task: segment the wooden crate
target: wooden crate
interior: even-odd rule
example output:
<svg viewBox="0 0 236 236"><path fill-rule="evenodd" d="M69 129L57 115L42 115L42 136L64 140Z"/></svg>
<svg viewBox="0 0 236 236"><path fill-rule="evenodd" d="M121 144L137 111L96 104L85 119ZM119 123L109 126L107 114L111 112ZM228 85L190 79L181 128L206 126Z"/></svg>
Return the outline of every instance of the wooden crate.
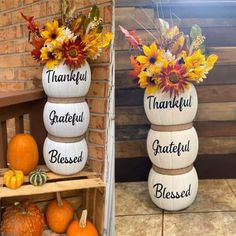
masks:
<svg viewBox="0 0 236 236"><path fill-rule="evenodd" d="M49 201L56 198L56 192L60 192L62 197L63 198L68 200L72 205L75 211L80 215L81 215L82 210L87 209L88 211L88 218L94 223L98 230L100 235L103 235L104 228L103 223L104 213L105 185L103 181L99 178L87 167L84 170L77 174L69 176L63 176L55 174L48 170L46 166L39 166L47 172L48 178L47 183L41 186L32 186L28 180L28 176L25 177L25 181L23 185L17 189L12 190L3 185L3 175L6 170L5 168L0 169L0 185L2 186L0 189L1 212L3 212L6 207L11 205L17 201L23 201L29 199L38 205L43 212ZM54 234L50 234L45 225L45 231L44 235L56 235Z"/></svg>
<svg viewBox="0 0 236 236"><path fill-rule="evenodd" d="M29 199L34 202L43 210L44 210L49 201L56 198L56 192L60 192L63 198L68 199L72 204L75 210L78 211L79 216L83 209L88 209L88 217L96 226L100 235L103 236L104 226L103 222L104 218L105 192L105 183L95 175L87 166L82 171L75 175L67 176L63 176L55 174L50 171L44 166L39 166L48 172L48 182L42 186L36 187L29 184L28 177L26 175L24 183L19 189L11 190L3 185L3 175L6 170L6 161L7 141L9 137L7 130L7 121L13 118L15 122L16 133L23 133L25 129L23 120L25 114L29 114L30 127L29 128L30 132L36 140L39 149L40 163L44 163L42 153L44 140L46 137L46 131L43 124L43 119L42 117L44 105L46 101L46 96L42 89L36 89L27 91L9 92L0 94L0 205L0 213L3 212L6 207L12 204L16 201L22 201ZM45 231L44 236L55 235Z"/></svg>

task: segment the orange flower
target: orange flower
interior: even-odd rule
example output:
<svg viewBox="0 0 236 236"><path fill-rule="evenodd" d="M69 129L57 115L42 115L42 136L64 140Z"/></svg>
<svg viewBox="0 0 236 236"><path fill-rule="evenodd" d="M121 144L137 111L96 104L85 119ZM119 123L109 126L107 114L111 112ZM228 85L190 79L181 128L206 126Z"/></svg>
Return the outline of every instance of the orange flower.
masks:
<svg viewBox="0 0 236 236"><path fill-rule="evenodd" d="M167 67L162 69L161 74L160 88L162 89L162 92L170 92L170 98L174 93L174 96L178 96L179 94L184 92L185 89L189 88L189 84L187 80L186 70L183 66L182 64L177 64L179 63L174 64L170 63Z"/></svg>
<svg viewBox="0 0 236 236"><path fill-rule="evenodd" d="M84 62L86 58L86 54L84 51L85 45L78 37L75 41L71 40L69 40L67 44L66 42L63 46L63 50L65 61L65 62L69 67L74 68L79 68Z"/></svg>
<svg viewBox="0 0 236 236"><path fill-rule="evenodd" d="M132 54L130 57L130 60L133 67L133 71L129 71L131 72L129 73L131 77L136 78L137 78L142 69L142 66L136 59Z"/></svg>

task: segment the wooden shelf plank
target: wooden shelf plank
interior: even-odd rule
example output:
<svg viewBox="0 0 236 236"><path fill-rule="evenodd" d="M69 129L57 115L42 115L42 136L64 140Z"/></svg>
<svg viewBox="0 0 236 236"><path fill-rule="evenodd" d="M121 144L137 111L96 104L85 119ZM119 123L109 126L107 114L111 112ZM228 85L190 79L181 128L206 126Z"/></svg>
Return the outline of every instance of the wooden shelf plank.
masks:
<svg viewBox="0 0 236 236"><path fill-rule="evenodd" d="M74 190L105 187L105 184L102 179L98 178L96 175L96 173L91 171L87 165L84 170L76 174L67 176L61 175L56 174L52 172L44 165L38 167L47 172L48 178L48 182L41 186L34 186L29 183L28 176L25 176L24 184L17 189L13 190L8 188L3 185L3 176L7 168L0 169L0 186L4 187L0 187L0 198L13 197L20 196L33 195L49 193L53 192Z"/></svg>
<svg viewBox="0 0 236 236"><path fill-rule="evenodd" d="M77 190L83 189L96 188L105 187L105 185L103 181L99 178L90 178L92 179L73 180L53 182L51 183L47 183L41 186L24 185L17 189L13 190L6 187L4 187L0 188L0 194L1 198L12 197L42 194L54 192L67 191L76 189Z"/></svg>

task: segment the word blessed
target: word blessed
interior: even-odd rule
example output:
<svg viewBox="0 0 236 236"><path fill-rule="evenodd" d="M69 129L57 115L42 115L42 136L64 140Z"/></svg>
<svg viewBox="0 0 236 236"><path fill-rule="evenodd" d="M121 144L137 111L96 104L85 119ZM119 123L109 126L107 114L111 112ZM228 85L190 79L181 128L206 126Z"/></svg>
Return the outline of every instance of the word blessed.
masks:
<svg viewBox="0 0 236 236"><path fill-rule="evenodd" d="M79 156L72 157L62 156L61 157L61 152L60 154L57 150L53 149L54 150L51 150L47 153L50 155L50 159L48 160L52 163L67 164L79 163L82 162L83 158L83 154L82 150Z"/></svg>
<svg viewBox="0 0 236 236"><path fill-rule="evenodd" d="M83 112L79 115L78 116L75 112L72 116L68 111L65 115L58 116L55 110L52 110L49 115L50 124L52 125L56 123L72 123L73 127L74 126L76 122L83 122L84 118L84 114Z"/></svg>
<svg viewBox="0 0 236 236"><path fill-rule="evenodd" d="M184 190L180 192L176 191L167 191L167 188L162 186L164 185L160 183L158 183L153 186L153 187L155 190L155 195L153 195L157 198L170 199L177 199L186 197L190 196L191 192L191 184L189 184L189 186L187 190Z"/></svg>
<svg viewBox="0 0 236 236"><path fill-rule="evenodd" d="M156 96L151 95L153 96L148 96L147 98L149 101L149 110L156 109L162 109L173 108L177 108L180 110L178 111L183 111L183 108L187 107L191 107L192 105L192 96L191 96L187 99L186 99L182 97L178 98L179 97L174 96L172 100L166 101L158 101Z"/></svg>
<svg viewBox="0 0 236 236"><path fill-rule="evenodd" d="M67 74L62 74L56 75L55 71L53 70L48 70L46 73L48 77L48 83L53 82L69 82L73 81L77 86L79 83L79 81L86 81L87 79L87 71L83 72L85 73L83 74L79 71L75 73L74 74L74 70L71 70L71 72Z"/></svg>
<svg viewBox="0 0 236 236"><path fill-rule="evenodd" d="M187 144L182 144L180 141L176 146L173 141L168 145L167 146L163 146L159 144L161 142L157 139L153 141L152 147L155 156L160 153L177 153L178 156L180 156L182 152L189 152L190 150L190 140L188 140Z"/></svg>

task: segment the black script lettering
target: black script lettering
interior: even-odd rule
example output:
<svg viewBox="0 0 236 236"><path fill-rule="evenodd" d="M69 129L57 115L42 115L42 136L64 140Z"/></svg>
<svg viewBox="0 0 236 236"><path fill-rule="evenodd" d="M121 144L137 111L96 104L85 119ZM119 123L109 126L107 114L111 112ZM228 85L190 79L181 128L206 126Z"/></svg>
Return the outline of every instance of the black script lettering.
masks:
<svg viewBox="0 0 236 236"><path fill-rule="evenodd" d="M71 81L75 82L76 85L78 85L80 81L86 81L87 79L87 71L86 71L83 73L82 73L79 71L75 72L74 70L71 70L70 73L64 74L59 74L57 75L54 70L47 70L46 75L47 73L47 79L48 83L61 82L71 82Z"/></svg>
<svg viewBox="0 0 236 236"><path fill-rule="evenodd" d="M50 124L53 125L56 123L70 123L74 126L75 124L79 122L83 122L84 120L84 112L83 112L79 115L75 113L71 114L68 112L65 114L61 116L58 116L55 110L52 110L49 115Z"/></svg>
<svg viewBox="0 0 236 236"><path fill-rule="evenodd" d="M176 153L179 157L184 152L189 152L190 150L190 140L188 140L187 144L182 144L180 141L178 144L174 144L173 140L169 145L163 146L161 145L159 140L157 139L153 141L152 147L155 157L157 154L166 153Z"/></svg>
<svg viewBox="0 0 236 236"><path fill-rule="evenodd" d="M179 192L177 191L168 191L166 187L163 187L163 184L159 183L156 184L152 186L155 190L155 194L153 195L157 198L170 199L176 199L183 198L187 197L191 195L191 184L189 184L189 186L187 190L183 190Z"/></svg>
<svg viewBox="0 0 236 236"><path fill-rule="evenodd" d="M147 97L148 101L148 106L149 110L160 109L177 108L178 108L180 112L182 112L184 108L191 107L192 105L192 96L191 96L188 98L178 97L174 96L171 100L167 101L158 101L156 96L151 95Z"/></svg>
<svg viewBox="0 0 236 236"><path fill-rule="evenodd" d="M81 151L80 155L73 157L61 156L61 153L57 152L59 151L55 149L53 149L48 152L48 153L50 156L49 162L50 161L51 163L55 163L64 164L62 163L69 164L78 163L82 162L83 158L83 152Z"/></svg>

